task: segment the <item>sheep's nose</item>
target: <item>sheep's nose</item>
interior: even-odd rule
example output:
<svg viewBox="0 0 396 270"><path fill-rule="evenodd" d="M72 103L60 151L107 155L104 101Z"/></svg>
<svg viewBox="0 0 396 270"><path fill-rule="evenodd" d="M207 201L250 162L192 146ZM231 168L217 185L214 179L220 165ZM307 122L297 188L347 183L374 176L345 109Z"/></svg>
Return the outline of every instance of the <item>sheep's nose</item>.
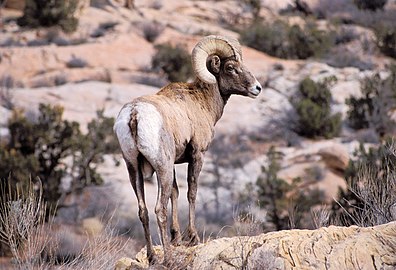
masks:
<svg viewBox="0 0 396 270"><path fill-rule="evenodd" d="M248 96L252 98L256 98L260 93L262 89L261 85L257 80L256 83L253 85L252 86L249 90Z"/></svg>

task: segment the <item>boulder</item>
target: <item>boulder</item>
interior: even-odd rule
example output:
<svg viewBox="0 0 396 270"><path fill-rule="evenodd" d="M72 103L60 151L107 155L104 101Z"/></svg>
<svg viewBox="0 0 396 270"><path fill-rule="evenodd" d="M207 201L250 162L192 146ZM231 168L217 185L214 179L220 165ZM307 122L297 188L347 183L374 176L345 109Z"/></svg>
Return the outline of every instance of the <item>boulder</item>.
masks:
<svg viewBox="0 0 396 270"><path fill-rule="evenodd" d="M371 227L339 227L335 226L325 227L315 230L287 230L263 234L255 236L240 236L216 239L193 247L179 247L173 248L170 269L327 269L331 270L352 269L396 269L396 221L387 224ZM123 269L143 269L149 267L145 249L142 249L131 262L131 266ZM163 256L161 247L156 247L155 251L159 257Z"/></svg>

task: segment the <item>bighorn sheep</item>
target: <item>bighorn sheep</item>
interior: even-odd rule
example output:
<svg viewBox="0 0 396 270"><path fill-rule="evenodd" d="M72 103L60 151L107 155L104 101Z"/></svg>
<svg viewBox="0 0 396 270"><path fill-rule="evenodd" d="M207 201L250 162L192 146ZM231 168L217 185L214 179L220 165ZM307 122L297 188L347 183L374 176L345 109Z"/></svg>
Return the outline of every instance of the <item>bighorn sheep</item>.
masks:
<svg viewBox="0 0 396 270"><path fill-rule="evenodd" d="M114 127L128 170L130 180L137 197L139 210L138 214L143 226L147 247L147 255L151 264L155 259L149 228L149 219L144 194L144 179L150 178L155 171L157 175L158 187L157 201L155 208L160 234L166 260L170 245L167 234L167 206L170 198L172 208L171 235L173 244L180 244L181 234L177 214L177 200L179 193L173 164L188 163L188 192L189 212L188 239L190 244L195 244L200 241L195 226L195 206L198 177L202 167L204 154L213 138L215 125L222 115L225 104L232 94L247 96L255 99L261 90L261 85L249 71L242 64L241 46L237 40L218 36L207 36L196 45L192 52L192 64L197 77L193 83L172 83L164 87L156 94L139 97L123 106L116 120Z"/></svg>

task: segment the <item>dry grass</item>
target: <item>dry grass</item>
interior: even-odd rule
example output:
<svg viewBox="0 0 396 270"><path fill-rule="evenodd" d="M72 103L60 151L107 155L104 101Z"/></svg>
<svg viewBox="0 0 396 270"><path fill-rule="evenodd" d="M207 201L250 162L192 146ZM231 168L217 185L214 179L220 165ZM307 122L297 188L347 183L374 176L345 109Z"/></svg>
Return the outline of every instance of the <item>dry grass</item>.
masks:
<svg viewBox="0 0 396 270"><path fill-rule="evenodd" d="M359 212L360 214L353 217L356 223L360 226L373 226L387 223L396 220L396 214L395 210L396 204L396 172L392 171L388 171L385 175L383 181L378 181L375 173L369 168L361 168L358 177L359 180L355 186L350 188L363 203L363 207ZM387 170L391 169L388 165ZM386 161L391 162L391 159Z"/></svg>
<svg viewBox="0 0 396 270"><path fill-rule="evenodd" d="M381 145L379 149L373 151L372 156L368 156L362 157L363 161L358 165L356 175L352 179L348 193L340 201L336 201L340 209L343 210L338 218L341 224L354 224L362 227L373 226L387 223L396 220L396 144L394 140L390 140Z"/></svg>
<svg viewBox="0 0 396 270"><path fill-rule="evenodd" d="M41 185L35 187L30 180L28 187L24 188L17 188L16 193L5 187L4 182L2 182L1 191L0 218L0 240L8 245L13 256L15 263L19 269L40 269L45 265L41 255L50 239L47 232L52 223L51 222L45 223L46 211L46 205L42 200L42 190Z"/></svg>
<svg viewBox="0 0 396 270"><path fill-rule="evenodd" d="M51 230L53 223L52 215L46 220L46 205L42 199L42 190L41 185L33 186L32 181L24 191L18 188L16 194L7 188L6 189L3 181L0 210L0 240L6 244L10 249L16 269L38 270L43 269L55 269L91 270L112 269L120 257L127 255L132 255L126 250L130 240L117 236L117 232L110 225L106 225L103 230L92 235L87 235L86 240L81 249L78 253L69 251L74 254L63 254L60 262L57 257L62 252L60 242L64 236L60 230L54 234ZM111 224L110 220L107 224Z"/></svg>
<svg viewBox="0 0 396 270"><path fill-rule="evenodd" d="M233 245L234 254L238 254L234 257L229 257L226 253L225 256L220 256L218 260L221 260L230 266L230 269L256 269L249 266L250 258L254 249L249 248L251 240L250 236L258 235L263 232L263 221L257 218L248 206L247 211L241 212L237 210L233 212L234 219L234 223L231 227L231 230L238 240Z"/></svg>
<svg viewBox="0 0 396 270"><path fill-rule="evenodd" d="M75 270L96 269L100 270L113 269L117 261L121 257L124 250L128 243L128 241L116 236L116 231L112 228L110 226L106 226L104 230L96 235L89 237L88 240L83 248L81 253L73 260L60 267L60 269L71 269Z"/></svg>
<svg viewBox="0 0 396 270"><path fill-rule="evenodd" d="M313 221L314 226L316 229L330 225L330 211L327 206L324 205L318 208L312 208L311 211L312 223Z"/></svg>

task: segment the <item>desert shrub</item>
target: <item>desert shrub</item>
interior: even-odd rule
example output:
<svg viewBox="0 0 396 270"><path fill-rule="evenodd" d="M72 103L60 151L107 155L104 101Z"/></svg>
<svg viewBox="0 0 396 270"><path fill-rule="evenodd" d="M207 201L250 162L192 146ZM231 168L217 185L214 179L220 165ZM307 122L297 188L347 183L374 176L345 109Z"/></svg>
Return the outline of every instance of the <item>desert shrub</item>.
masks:
<svg viewBox="0 0 396 270"><path fill-rule="evenodd" d="M310 212L313 207L319 205L322 199L322 194L318 189L301 188L302 179L298 178L293 179L290 183L278 176L280 169L280 162L282 158L282 154L276 151L275 147L272 146L267 153L268 165L262 167L262 172L256 181L255 186L249 184L246 188L246 193L241 194L241 202L252 201L257 203L259 207L267 211L267 222L263 224L263 229L267 231L280 230L292 228L306 228L311 226L311 221Z"/></svg>
<svg viewBox="0 0 396 270"><path fill-rule="evenodd" d="M338 0L334 0L330 1L326 0L319 0L314 8L314 13L317 18L322 19L326 18L328 19L333 18L334 14L338 14L341 12L348 12L348 13L354 10L357 10L357 8L353 3L352 1Z"/></svg>
<svg viewBox="0 0 396 270"><path fill-rule="evenodd" d="M370 10L360 9L355 5L353 1L349 0L348 1L342 0L334 0L330 1L326 0L319 0L315 8L315 13L317 17L322 18L326 18L333 21L338 22L349 25L354 24L362 25L367 28L374 28L381 24L384 24L390 26L395 25L395 21L396 13L394 7L390 6L389 8L377 9L376 12L371 12ZM362 2L373 3L385 1L387 0L375 0L373 1L369 0L362 0Z"/></svg>
<svg viewBox="0 0 396 270"><path fill-rule="evenodd" d="M393 131L394 122L389 114L396 106L396 67L392 66L390 69L390 75L385 79L381 79L380 74L375 74L371 77L367 77L363 80L361 85L362 97L351 97L345 101L349 107L348 114L348 122L351 127L355 129L373 128L380 136L382 136Z"/></svg>
<svg viewBox="0 0 396 270"><path fill-rule="evenodd" d="M148 41L150 42L154 42L157 38L163 31L165 27L161 24L157 22L153 21L155 22L147 22L143 24L143 28L142 29L144 38Z"/></svg>
<svg viewBox="0 0 396 270"><path fill-rule="evenodd" d="M0 180L6 183L9 176L13 180L9 188L13 190L20 186L26 186L30 180L34 183L41 180L43 192L42 198L51 209L56 205L61 196L68 192L75 192L86 186L93 184L101 184L103 180L96 171L96 165L102 162L102 154L116 150L115 141L112 132L113 118L104 117L102 112L98 112L98 117L88 124L88 134L82 134L77 123L62 119L63 107L40 104L37 120L29 120L20 110L15 110L8 124L10 135L9 141L0 145ZM60 187L62 179L67 173L71 179L70 188L63 191ZM66 158L71 158L72 162L65 162ZM58 207L62 207L61 202Z"/></svg>
<svg viewBox="0 0 396 270"><path fill-rule="evenodd" d="M70 228L51 230L56 227L52 212L50 214L51 218L47 221L47 209L45 201L43 201L43 188L40 182L35 183L28 181L26 187L19 187L15 190L9 190L6 184L14 180L9 178L8 182L0 182L0 243L4 244L0 248L0 255L7 247L11 252L15 269L74 269L78 270L87 269L109 269L113 268L119 258L123 256L131 256L131 246L129 240L119 237L119 232L110 225L112 221L111 219L105 224L103 229L99 230L95 233L83 238L76 238L76 234L71 233ZM79 253L73 255L77 248ZM86 228L86 233L89 234L89 228ZM66 243L72 243L68 246Z"/></svg>
<svg viewBox="0 0 396 270"><path fill-rule="evenodd" d="M156 52L152 59L152 65L155 70L160 70L166 74L168 80L172 82L185 81L191 77L192 77L193 73L190 57L190 55L181 45L174 46L170 44L163 44L155 46Z"/></svg>
<svg viewBox="0 0 396 270"><path fill-rule="evenodd" d="M387 2L387 0L354 0L355 5L360 9L364 9L368 10L375 11L378 9L383 9Z"/></svg>
<svg viewBox="0 0 396 270"><path fill-rule="evenodd" d="M271 25L260 22L256 22L250 26L241 33L241 41L247 45L258 50L265 52L271 55L283 58L287 58L288 57L286 45L287 39L287 33L288 25L283 22L278 20Z"/></svg>
<svg viewBox="0 0 396 270"><path fill-rule="evenodd" d="M13 94L11 88L15 86L15 84L14 79L10 76L4 76L0 78L0 105L6 108L11 110L15 107L15 103Z"/></svg>
<svg viewBox="0 0 396 270"><path fill-rule="evenodd" d="M324 60L327 64L333 67L341 68L348 67L354 67L360 70L371 70L375 68L375 64L370 59L366 53L363 58L358 55L354 52L344 46L337 46L332 48L326 56Z"/></svg>
<svg viewBox="0 0 396 270"><path fill-rule="evenodd" d="M87 61L82 58L76 57L74 54L70 60L66 62L66 66L69 68L83 68L87 66L88 65Z"/></svg>
<svg viewBox="0 0 396 270"><path fill-rule="evenodd" d="M42 252L49 241L48 230L51 226L45 226L46 211L47 211L46 203L42 199L42 187L40 183L34 184L28 180L25 186L18 186L13 190L8 188L14 179L9 179L5 182L0 182L0 241L3 245L0 245L0 254L10 252L18 269L37 269L38 266L42 267L44 263L41 256Z"/></svg>
<svg viewBox="0 0 396 270"><path fill-rule="evenodd" d="M119 259L121 254L124 256L132 256L125 251L128 249L129 241L128 239L123 239L118 236L119 232L110 225L108 222L102 230L88 238L80 253L74 259L69 262L64 263L65 269L74 269L78 270L91 269L96 269L101 270L112 269L116 264Z"/></svg>
<svg viewBox="0 0 396 270"><path fill-rule="evenodd" d="M119 24L119 22L110 20L112 21L110 21L104 22L99 24L99 25L90 35L91 37L96 38L104 36L106 33L114 31L115 27Z"/></svg>
<svg viewBox="0 0 396 270"><path fill-rule="evenodd" d="M250 10L252 14L254 20L257 20L259 17L260 12L261 8L261 1L259 0L243 0L243 2Z"/></svg>
<svg viewBox="0 0 396 270"><path fill-rule="evenodd" d="M367 149L362 145L354 154L355 158L351 160L345 174L345 178L348 186L347 190L340 189L338 198L332 205L332 215L334 219L345 225L374 226L396 220L396 177L395 173L396 169L396 145L392 138L385 141L379 147Z"/></svg>
<svg viewBox="0 0 396 270"><path fill-rule="evenodd" d="M332 115L330 106L331 100L331 93L328 87L332 79L327 79L322 82L315 82L309 78L307 78L300 82L297 100L292 103L297 113L297 122L294 130L299 134L311 138L320 137L331 138L339 134L341 126L341 116L339 113Z"/></svg>
<svg viewBox="0 0 396 270"><path fill-rule="evenodd" d="M347 27L340 27L335 33L335 43L336 45L348 43L359 39L359 35L356 31L355 28Z"/></svg>
<svg viewBox="0 0 396 270"><path fill-rule="evenodd" d="M47 27L52 26L59 26L66 32L72 32L76 30L78 23L78 19L74 15L78 4L78 0L70 0L66 1L62 0L54 0L50 1L44 0L27 0L26 3L23 16L18 19L18 24L22 26L26 26L35 28L41 26Z"/></svg>
<svg viewBox="0 0 396 270"><path fill-rule="evenodd" d="M377 26L375 29L376 43L378 47L382 53L393 58L396 58L396 25L391 25L389 26L383 25L381 26Z"/></svg>
<svg viewBox="0 0 396 270"><path fill-rule="evenodd" d="M241 40L246 44L251 47L269 54L276 57L289 59L304 59L315 56L320 56L329 49L333 41L332 35L323 31L318 29L314 23L309 23L303 28L297 25L290 26L285 22L278 20L271 24L265 23L259 21L254 23L241 32Z"/></svg>
<svg viewBox="0 0 396 270"><path fill-rule="evenodd" d="M87 126L88 132L79 138L79 150L73 154L73 161L75 173L73 179L73 190L82 188L92 184L100 184L104 182L101 176L97 171L96 166L104 162L104 158L103 155L117 152L119 148L118 143L113 134L114 118L104 116L102 109L97 112L97 117L90 121ZM116 165L120 164L115 160Z"/></svg>

